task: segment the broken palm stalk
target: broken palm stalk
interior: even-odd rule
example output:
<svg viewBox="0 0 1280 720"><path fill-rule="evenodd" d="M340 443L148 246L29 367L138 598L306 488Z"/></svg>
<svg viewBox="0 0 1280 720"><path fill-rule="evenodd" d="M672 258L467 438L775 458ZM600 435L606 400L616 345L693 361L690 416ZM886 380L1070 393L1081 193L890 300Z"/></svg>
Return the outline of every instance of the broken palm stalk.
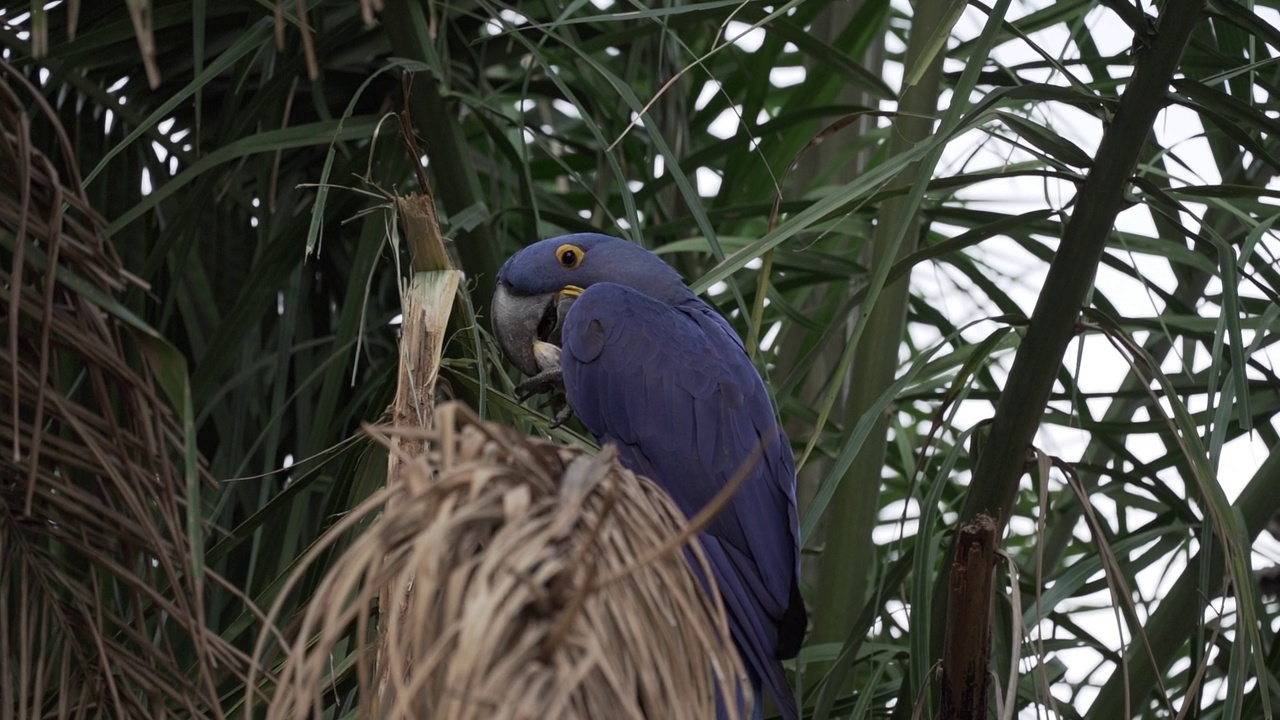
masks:
<svg viewBox="0 0 1280 720"><path fill-rule="evenodd" d="M398 386L391 410L393 427L426 430L432 426L435 389L450 315L463 275L453 267L446 250L436 214L434 198L425 184L426 194L395 198L396 209L408 248L413 275L408 288L402 291L402 316ZM387 485L390 489L402 483L407 463L422 456L424 449L421 437L393 433L388 437L389 447ZM386 613L403 614L412 601L414 574L408 572L383 587L379 595L379 607ZM388 622L380 622L376 666L380 707L394 705L394 697L388 697L391 664L388 654Z"/></svg>
<svg viewBox="0 0 1280 720"><path fill-rule="evenodd" d="M941 720L984 720L988 715L988 702L991 620L996 563L996 524L988 515L980 514L959 529L956 541L956 553L950 576L951 582L942 671L942 689Z"/></svg>

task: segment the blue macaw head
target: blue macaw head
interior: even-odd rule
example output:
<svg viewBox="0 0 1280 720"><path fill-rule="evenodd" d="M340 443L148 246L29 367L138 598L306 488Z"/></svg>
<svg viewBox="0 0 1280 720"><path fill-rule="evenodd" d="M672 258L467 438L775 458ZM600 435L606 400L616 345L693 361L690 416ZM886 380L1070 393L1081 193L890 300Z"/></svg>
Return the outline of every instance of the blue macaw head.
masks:
<svg viewBox="0 0 1280 720"><path fill-rule="evenodd" d="M609 282L628 286L662 302L676 304L694 296L677 271L650 251L622 239L595 233L578 233L542 240L524 248L508 259L499 272L497 287L492 305L493 329L503 351L520 370L530 376L538 374L540 367L533 354L535 340L559 345L559 328L573 300L593 284Z"/></svg>

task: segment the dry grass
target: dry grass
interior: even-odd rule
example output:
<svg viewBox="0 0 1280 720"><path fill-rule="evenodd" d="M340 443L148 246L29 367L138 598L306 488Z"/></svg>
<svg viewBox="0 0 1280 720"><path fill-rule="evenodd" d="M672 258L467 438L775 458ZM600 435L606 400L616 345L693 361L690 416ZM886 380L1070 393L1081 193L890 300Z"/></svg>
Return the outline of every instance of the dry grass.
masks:
<svg viewBox="0 0 1280 720"><path fill-rule="evenodd" d="M244 667L244 656L204 627L203 588L218 577L198 571L199 516L188 514L188 489L199 485L195 462L183 469L189 454L181 424L157 390L156 367L141 360L148 348L138 340L159 343L115 299L134 280L124 271L85 196L75 164L73 146L39 90L0 61L0 237L0 295L4 300L0 371L0 657L0 717L222 717L218 689L227 671ZM29 131L36 122L54 128L62 165L35 149Z"/></svg>
<svg viewBox="0 0 1280 720"><path fill-rule="evenodd" d="M339 523L308 559L314 559L346 531L368 524L322 582L287 653L268 718L321 717L324 693L339 670L329 664L336 647L359 642L360 718L665 718L714 718L716 688L732 697L742 674L718 597L708 597L678 547L685 521L660 489L620 467L608 449L596 457L482 421L462 404L440 406L432 431L369 430L388 446L390 433L426 439L427 455L409 460L404 480L367 501ZM374 672L375 622L387 623L389 685L380 693ZM399 594L394 611L376 613L375 600L381 587L408 582L413 591ZM264 663L271 661L264 635L255 654Z"/></svg>

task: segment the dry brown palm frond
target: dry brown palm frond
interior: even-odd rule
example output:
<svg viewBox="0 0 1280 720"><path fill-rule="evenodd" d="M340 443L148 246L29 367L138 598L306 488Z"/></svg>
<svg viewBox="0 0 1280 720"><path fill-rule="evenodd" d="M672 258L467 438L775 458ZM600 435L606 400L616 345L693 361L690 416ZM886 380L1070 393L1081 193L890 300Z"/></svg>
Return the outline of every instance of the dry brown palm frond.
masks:
<svg viewBox="0 0 1280 720"><path fill-rule="evenodd" d="M466 720L470 718L661 718L670 720L715 718L715 694L731 697L746 684L718 597L707 596L682 551L657 552L678 537L686 522L661 489L620 467L610 448L595 456L481 421L464 405L451 403L438 408L433 431L370 429L385 442L389 433L413 434L427 439L427 456L411 459L404 481L370 499L336 526L325 545L378 513L335 564L310 602L285 660L268 718L320 717L321 699L334 671L330 661L342 643L357 642L362 717ZM374 621L387 623L390 685L380 699L373 669ZM412 592L400 593L391 612L375 612L378 589L411 577ZM696 548L692 553L704 573L709 572ZM255 656L264 663L265 637Z"/></svg>
<svg viewBox="0 0 1280 720"><path fill-rule="evenodd" d="M217 690L227 671L244 666L243 657L204 627L201 582L215 578L194 572L193 547L188 536L184 435L170 407L159 397L154 378L123 319L126 312L114 299L130 283L81 187L71 144L41 93L0 61L0 295L4 302L0 350L0 611L0 717L222 717ZM64 169L33 147L26 107L33 102L42 113L35 121L53 125Z"/></svg>

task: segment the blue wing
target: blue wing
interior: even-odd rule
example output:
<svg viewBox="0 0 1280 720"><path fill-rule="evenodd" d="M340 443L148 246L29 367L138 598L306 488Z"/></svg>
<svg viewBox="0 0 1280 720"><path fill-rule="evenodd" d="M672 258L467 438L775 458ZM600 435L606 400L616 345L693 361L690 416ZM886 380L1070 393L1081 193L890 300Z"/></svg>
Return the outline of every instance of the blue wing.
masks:
<svg viewBox="0 0 1280 720"><path fill-rule="evenodd" d="M701 538L729 610L734 639L757 687L763 680L787 718L796 717L795 703L778 660L796 654L807 622L797 586L798 543L793 460L788 441L778 425L764 385L733 330L713 309L696 299L674 308L617 283L592 284L570 307L562 332L564 381L569 405L601 443L615 442L624 465L660 484L688 517L697 513L765 445L762 455L731 502L704 531Z"/></svg>

